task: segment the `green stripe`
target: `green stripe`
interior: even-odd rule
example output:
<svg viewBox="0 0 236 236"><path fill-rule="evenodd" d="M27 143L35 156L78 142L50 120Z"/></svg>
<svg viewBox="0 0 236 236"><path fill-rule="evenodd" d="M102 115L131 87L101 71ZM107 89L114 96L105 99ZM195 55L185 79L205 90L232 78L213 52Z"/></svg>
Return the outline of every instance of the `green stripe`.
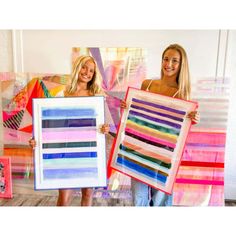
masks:
<svg viewBox="0 0 236 236"><path fill-rule="evenodd" d="M85 147L96 147L97 145L96 141L92 141L94 142L75 142L59 143L45 143L43 144L43 148L68 148Z"/></svg>
<svg viewBox="0 0 236 236"><path fill-rule="evenodd" d="M157 125L152 124L146 121L144 121L135 117L130 116L129 115L128 120L130 120L136 123L136 124L151 128L159 131L164 133L173 134L178 136L179 134L179 132L173 129L164 127Z"/></svg>
<svg viewBox="0 0 236 236"><path fill-rule="evenodd" d="M140 157L147 160L155 163L163 167L170 169L171 167L171 163L169 163L169 164L154 158L144 155L136 151L125 146L121 144L120 145L120 150L126 151L127 153L131 153Z"/></svg>

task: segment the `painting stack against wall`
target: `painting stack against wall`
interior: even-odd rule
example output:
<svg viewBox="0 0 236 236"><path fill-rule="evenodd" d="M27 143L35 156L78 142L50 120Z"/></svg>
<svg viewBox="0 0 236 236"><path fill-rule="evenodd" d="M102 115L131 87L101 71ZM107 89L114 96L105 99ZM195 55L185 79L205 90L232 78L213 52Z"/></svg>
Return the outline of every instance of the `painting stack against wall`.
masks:
<svg viewBox="0 0 236 236"><path fill-rule="evenodd" d="M193 100L198 101L199 105L199 110L201 117L200 124L193 126L186 142L186 147L183 156L181 165L179 170L174 188L174 205L193 206L224 206L224 160L226 140L226 135L227 121L229 102L229 80L222 78L210 78L200 80L192 86Z"/></svg>
<svg viewBox="0 0 236 236"><path fill-rule="evenodd" d="M0 73L0 78L2 87L1 92L2 107L3 127L3 140L4 148L3 155L11 158L13 179L20 179L29 178L33 172L32 151L28 144L28 141L32 135L32 98L37 98L50 97L54 96L63 89L69 77L65 75L59 75L20 73Z"/></svg>
<svg viewBox="0 0 236 236"><path fill-rule="evenodd" d="M120 118L120 99L124 99L124 97L128 87L129 86L136 88L140 88L143 80L146 79L146 70L147 50L143 48L121 48L123 47L115 48L87 48L74 47L72 50L72 64L78 56L83 55L89 55L95 58L98 68L98 72L100 79L101 85L103 89L107 93L106 102L107 106L106 113L106 122L111 125L111 131L116 135L117 128ZM109 184L109 189L113 190L113 195L116 190L119 196L126 196L129 194L130 186L130 178L127 177L115 171L114 171L110 179ZM106 149L110 151L110 147Z"/></svg>

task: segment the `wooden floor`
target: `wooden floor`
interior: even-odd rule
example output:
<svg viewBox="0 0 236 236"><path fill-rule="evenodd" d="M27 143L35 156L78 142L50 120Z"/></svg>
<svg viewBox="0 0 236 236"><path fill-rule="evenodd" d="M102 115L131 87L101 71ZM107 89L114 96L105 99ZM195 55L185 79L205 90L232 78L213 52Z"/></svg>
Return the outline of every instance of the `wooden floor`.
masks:
<svg viewBox="0 0 236 236"><path fill-rule="evenodd" d="M45 191L35 191L33 187L33 179L27 180L13 180L13 199L8 199L0 198L0 206L56 206L58 192L57 190ZM132 199L131 192L127 190L125 191L110 191L102 189L96 189L94 193L93 206L132 206ZM80 190L76 190L74 194L71 204L71 206L80 206L81 194ZM225 200L225 206L236 206L236 200Z"/></svg>
<svg viewBox="0 0 236 236"><path fill-rule="evenodd" d="M0 198L0 206L56 206L58 192L57 190L45 191L35 191L33 187L33 180L14 180L13 185L13 199L8 199ZM93 206L131 206L132 204L131 194L129 191L117 192L105 190L101 188L102 189L95 189L93 201ZM80 206L81 194L80 190L76 190L72 199L71 206Z"/></svg>

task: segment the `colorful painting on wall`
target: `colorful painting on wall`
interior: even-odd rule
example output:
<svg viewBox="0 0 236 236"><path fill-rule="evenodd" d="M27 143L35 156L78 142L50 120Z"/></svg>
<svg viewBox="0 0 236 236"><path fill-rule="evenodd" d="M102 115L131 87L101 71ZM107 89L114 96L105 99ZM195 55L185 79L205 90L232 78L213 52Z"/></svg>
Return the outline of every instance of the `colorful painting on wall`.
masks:
<svg viewBox="0 0 236 236"><path fill-rule="evenodd" d="M191 120L187 118L187 114L197 109L197 103L164 96L132 88L129 88L126 95L126 101L129 107L124 112L122 116L116 141L115 141L110 161L110 166L114 169L119 171L129 176L165 192L171 194L181 159L185 143L191 124Z"/></svg>
<svg viewBox="0 0 236 236"><path fill-rule="evenodd" d="M104 122L104 97L99 96L93 97L57 98L33 99L34 121L34 137L37 144L35 150L35 189L56 189L69 188L92 187L101 187L106 186L106 164L105 141L105 135L99 132L99 129Z"/></svg>
<svg viewBox="0 0 236 236"><path fill-rule="evenodd" d="M12 183L11 166L11 162L9 157L0 157L0 198L11 198L13 197L12 192Z"/></svg>

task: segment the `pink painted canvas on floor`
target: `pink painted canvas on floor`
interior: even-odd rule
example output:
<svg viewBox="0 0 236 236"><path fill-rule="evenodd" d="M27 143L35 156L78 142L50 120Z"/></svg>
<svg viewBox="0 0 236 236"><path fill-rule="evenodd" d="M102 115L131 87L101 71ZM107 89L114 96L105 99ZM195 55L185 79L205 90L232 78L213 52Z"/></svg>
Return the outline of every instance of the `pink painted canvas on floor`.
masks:
<svg viewBox="0 0 236 236"><path fill-rule="evenodd" d="M12 184L11 167L11 163L10 158L6 157L0 157L0 198L12 198Z"/></svg>

